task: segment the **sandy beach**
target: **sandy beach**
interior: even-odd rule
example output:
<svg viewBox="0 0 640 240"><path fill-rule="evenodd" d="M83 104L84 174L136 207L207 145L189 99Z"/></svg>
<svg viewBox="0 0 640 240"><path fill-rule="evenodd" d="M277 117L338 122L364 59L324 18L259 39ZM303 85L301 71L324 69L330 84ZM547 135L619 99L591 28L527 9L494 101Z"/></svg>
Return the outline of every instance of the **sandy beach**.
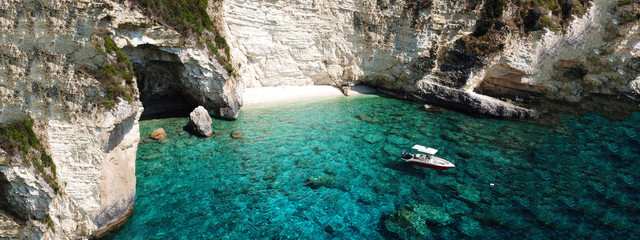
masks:
<svg viewBox="0 0 640 240"><path fill-rule="evenodd" d="M344 96L340 90L334 86L322 85L315 85L311 86L288 86L272 87L250 88L246 88L244 92L244 106L262 103L283 102L295 100L324 98L337 97L342 97ZM355 85L349 92L350 96L362 94L368 94L378 92L374 89L363 85Z"/></svg>

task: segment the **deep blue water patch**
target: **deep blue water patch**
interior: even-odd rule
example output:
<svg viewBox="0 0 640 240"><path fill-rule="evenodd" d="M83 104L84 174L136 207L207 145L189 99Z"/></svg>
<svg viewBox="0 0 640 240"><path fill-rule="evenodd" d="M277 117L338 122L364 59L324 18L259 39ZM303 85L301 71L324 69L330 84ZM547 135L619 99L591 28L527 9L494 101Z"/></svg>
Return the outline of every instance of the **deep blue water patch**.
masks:
<svg viewBox="0 0 640 240"><path fill-rule="evenodd" d="M626 121L611 122L595 113L576 119L566 118L560 126L550 127L531 122L476 118L450 111L430 112L420 111L420 105L376 96L355 96L328 100L266 105L243 108L237 121L214 121L215 135L210 138L199 138L182 131L188 119L168 119L141 121L142 138L161 126L168 134L168 141L140 143L136 164L137 190L134 215L114 239L264 239L268 238L343 239L417 238L422 239L522 239L631 239L640 237L640 166L640 113L634 113ZM420 168L400 162L399 154L414 144L421 144L438 148L438 155L456 164L456 168L443 171ZM234 130L244 131L243 139L232 139L229 134Z"/></svg>

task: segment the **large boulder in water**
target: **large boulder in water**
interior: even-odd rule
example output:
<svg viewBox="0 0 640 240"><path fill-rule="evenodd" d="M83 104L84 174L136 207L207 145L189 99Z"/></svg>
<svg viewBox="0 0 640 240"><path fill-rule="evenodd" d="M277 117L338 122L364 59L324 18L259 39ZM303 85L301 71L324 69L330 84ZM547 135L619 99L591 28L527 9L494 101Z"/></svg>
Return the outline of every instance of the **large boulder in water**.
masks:
<svg viewBox="0 0 640 240"><path fill-rule="evenodd" d="M212 124L212 120L207 110L203 106L199 106L190 113L190 117L189 126L195 133L202 136L207 137L211 136L213 133L211 125Z"/></svg>

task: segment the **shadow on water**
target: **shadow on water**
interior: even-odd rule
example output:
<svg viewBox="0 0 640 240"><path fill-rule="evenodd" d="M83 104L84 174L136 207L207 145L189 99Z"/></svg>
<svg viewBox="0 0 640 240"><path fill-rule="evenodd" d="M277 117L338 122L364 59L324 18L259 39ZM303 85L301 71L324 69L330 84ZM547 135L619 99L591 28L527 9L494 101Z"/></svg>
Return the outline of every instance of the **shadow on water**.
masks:
<svg viewBox="0 0 640 240"><path fill-rule="evenodd" d="M387 168L392 169L396 171L401 172L412 175L412 176L421 177L426 177L429 175L424 171L437 171L439 170L435 170L418 167L408 164L402 161L398 160L399 161L392 161L383 163L383 166Z"/></svg>

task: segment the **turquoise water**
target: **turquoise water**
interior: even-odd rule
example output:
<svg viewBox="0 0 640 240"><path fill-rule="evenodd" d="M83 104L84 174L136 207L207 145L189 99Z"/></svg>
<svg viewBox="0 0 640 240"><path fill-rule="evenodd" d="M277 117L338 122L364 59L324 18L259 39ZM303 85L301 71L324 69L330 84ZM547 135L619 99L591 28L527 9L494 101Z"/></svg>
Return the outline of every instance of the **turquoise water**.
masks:
<svg viewBox="0 0 640 240"><path fill-rule="evenodd" d="M197 138L182 131L188 119L169 119L141 121L141 135L145 137L161 126L167 131L168 141L140 143L136 168L137 190L134 215L113 239L397 239L560 239L638 239L640 235L640 113L635 113L625 121L611 122L595 113L576 119L565 118L560 126L550 127L527 121L512 121L472 117L452 111L428 112L419 110L421 105L377 96L357 96L315 101L243 107L238 121L214 120L215 135L210 138ZM415 143L439 148L438 155L456 164L457 168L441 171L421 168L403 163L399 158L400 153ZM243 139L232 139L229 134L234 130L244 131Z"/></svg>

